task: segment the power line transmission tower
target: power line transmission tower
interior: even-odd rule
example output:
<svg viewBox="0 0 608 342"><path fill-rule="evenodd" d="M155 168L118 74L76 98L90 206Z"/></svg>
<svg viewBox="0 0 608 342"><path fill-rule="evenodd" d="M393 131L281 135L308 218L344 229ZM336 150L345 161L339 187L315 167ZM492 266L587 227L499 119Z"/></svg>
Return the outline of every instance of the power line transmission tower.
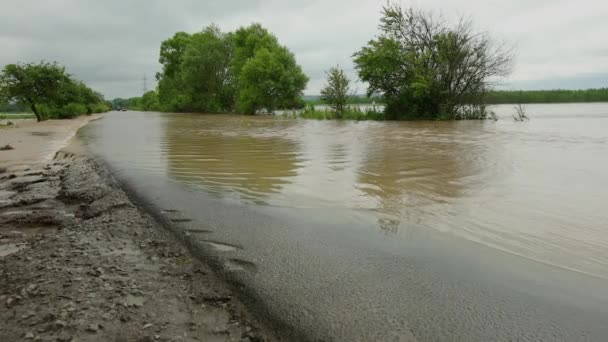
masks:
<svg viewBox="0 0 608 342"><path fill-rule="evenodd" d="M144 75L143 80L143 91L144 95L148 90L147 89L147 80L146 75Z"/></svg>

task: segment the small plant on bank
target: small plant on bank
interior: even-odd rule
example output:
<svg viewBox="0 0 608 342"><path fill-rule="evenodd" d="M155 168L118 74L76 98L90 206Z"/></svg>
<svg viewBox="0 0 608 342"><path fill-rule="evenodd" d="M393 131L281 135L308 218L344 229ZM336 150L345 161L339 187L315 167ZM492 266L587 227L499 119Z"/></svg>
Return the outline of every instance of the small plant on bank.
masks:
<svg viewBox="0 0 608 342"><path fill-rule="evenodd" d="M513 116L515 121L518 122L528 121L530 119L529 118L526 113L526 107L522 104L520 103L514 106L515 112Z"/></svg>

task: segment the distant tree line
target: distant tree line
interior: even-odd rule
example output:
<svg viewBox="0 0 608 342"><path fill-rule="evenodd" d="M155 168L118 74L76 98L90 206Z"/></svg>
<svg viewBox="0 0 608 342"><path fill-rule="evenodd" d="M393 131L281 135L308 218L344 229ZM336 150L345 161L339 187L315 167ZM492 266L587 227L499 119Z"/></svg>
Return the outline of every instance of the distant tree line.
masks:
<svg viewBox="0 0 608 342"><path fill-rule="evenodd" d="M7 64L0 74L0 103L4 103L8 108L21 109L26 108L36 115L37 120L71 118L79 115L103 112L110 110L110 104L106 102L101 94L92 90L82 82L74 79L66 72L64 68L55 62L51 63L45 61L38 63Z"/></svg>
<svg viewBox="0 0 608 342"><path fill-rule="evenodd" d="M486 95L486 102L490 104L511 104L520 103L524 104L535 103L559 103L582 102L608 102L608 88L600 88L598 89L574 90L546 90L492 91Z"/></svg>
<svg viewBox="0 0 608 342"><path fill-rule="evenodd" d="M521 90L489 91L486 95L486 104L510 104L553 103L569 103L592 102L608 102L608 88L591 88L593 89L573 90L558 89L554 90ZM383 98L379 96L367 97L369 96L357 94L349 97L346 103L351 105L360 104L383 104ZM303 97L306 104L315 105L325 104L321 95L308 95Z"/></svg>

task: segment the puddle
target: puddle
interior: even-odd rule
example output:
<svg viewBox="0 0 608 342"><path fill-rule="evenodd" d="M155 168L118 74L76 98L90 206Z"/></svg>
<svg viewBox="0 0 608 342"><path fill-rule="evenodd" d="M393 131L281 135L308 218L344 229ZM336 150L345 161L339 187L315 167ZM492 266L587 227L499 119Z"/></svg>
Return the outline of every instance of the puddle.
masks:
<svg viewBox="0 0 608 342"><path fill-rule="evenodd" d="M176 223L185 222L191 222L192 220L193 219L182 218L178 218L176 219L171 219L171 221Z"/></svg>
<svg viewBox="0 0 608 342"><path fill-rule="evenodd" d="M33 213L30 211L19 210L15 210L13 211L8 211L1 214L0 215L1 216L12 216L29 214Z"/></svg>
<svg viewBox="0 0 608 342"><path fill-rule="evenodd" d="M50 136L54 133L48 132L30 132L31 135L36 136L42 136L47 137L45 136Z"/></svg>
<svg viewBox="0 0 608 342"><path fill-rule="evenodd" d="M257 272L257 268L254 263L239 259L230 259L225 262L225 267L227 271L244 271L253 272L253 273Z"/></svg>
<svg viewBox="0 0 608 342"><path fill-rule="evenodd" d="M0 257L4 257L14 253L18 252L26 247L26 245L24 244L7 244L5 245L0 245Z"/></svg>
<svg viewBox="0 0 608 342"><path fill-rule="evenodd" d="M161 211L164 213L175 213L179 212L179 210L171 209L165 209Z"/></svg>
<svg viewBox="0 0 608 342"><path fill-rule="evenodd" d="M212 241L204 241L202 242L208 245L214 249L221 252L231 252L236 251L240 248L238 247L233 245Z"/></svg>
<svg viewBox="0 0 608 342"><path fill-rule="evenodd" d="M210 230L200 229L188 229L184 230L188 233L195 234L205 234L212 233L214 232Z"/></svg>

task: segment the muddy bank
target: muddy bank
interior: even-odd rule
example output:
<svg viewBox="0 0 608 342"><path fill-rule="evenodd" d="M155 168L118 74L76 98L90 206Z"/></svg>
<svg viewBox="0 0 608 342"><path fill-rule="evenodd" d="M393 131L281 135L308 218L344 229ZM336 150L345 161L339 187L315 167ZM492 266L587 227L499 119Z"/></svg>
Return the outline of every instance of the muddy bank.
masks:
<svg viewBox="0 0 608 342"><path fill-rule="evenodd" d="M21 169L35 167L42 163L49 163L57 151L66 146L78 130L90 122L103 116L103 114L94 114L96 115L82 116L68 120L50 120L42 122L37 122L33 120L14 120L10 126L4 126L0 125L0 147L10 146L13 148L9 150L0 151L0 167L11 169Z"/></svg>
<svg viewBox="0 0 608 342"><path fill-rule="evenodd" d="M60 151L50 163L15 171L0 168L0 314L0 341L36 340L48 341L276 341L265 328L251 316L222 279L218 278L207 265L194 257L150 217L137 208L104 170L85 158Z"/></svg>

